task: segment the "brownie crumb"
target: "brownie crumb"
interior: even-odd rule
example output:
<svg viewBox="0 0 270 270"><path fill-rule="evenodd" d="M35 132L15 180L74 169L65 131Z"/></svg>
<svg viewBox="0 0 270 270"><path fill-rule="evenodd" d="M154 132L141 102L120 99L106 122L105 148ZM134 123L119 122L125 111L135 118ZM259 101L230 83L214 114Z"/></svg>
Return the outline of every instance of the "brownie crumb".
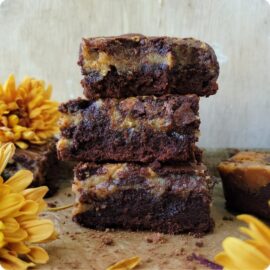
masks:
<svg viewBox="0 0 270 270"><path fill-rule="evenodd" d="M204 246L204 243L201 241L199 241L195 243L196 246L200 248Z"/></svg>
<svg viewBox="0 0 270 270"><path fill-rule="evenodd" d="M111 246L114 244L114 239L113 241L112 237L108 236L104 236L100 239L102 240L102 244L106 245Z"/></svg>
<svg viewBox="0 0 270 270"><path fill-rule="evenodd" d="M55 202L50 202L46 204L49 206L47 207L54 208L57 206Z"/></svg>
<svg viewBox="0 0 270 270"><path fill-rule="evenodd" d="M159 233L156 233L149 235L145 237L145 240L149 243L159 244L158 243L162 244L167 242L167 240L164 236L163 234Z"/></svg>
<svg viewBox="0 0 270 270"><path fill-rule="evenodd" d="M181 250L177 249L173 252L173 256L180 256L184 255L185 249L183 248L179 249Z"/></svg>
<svg viewBox="0 0 270 270"><path fill-rule="evenodd" d="M223 216L222 220L223 219L225 221L234 221L234 217L232 216Z"/></svg>

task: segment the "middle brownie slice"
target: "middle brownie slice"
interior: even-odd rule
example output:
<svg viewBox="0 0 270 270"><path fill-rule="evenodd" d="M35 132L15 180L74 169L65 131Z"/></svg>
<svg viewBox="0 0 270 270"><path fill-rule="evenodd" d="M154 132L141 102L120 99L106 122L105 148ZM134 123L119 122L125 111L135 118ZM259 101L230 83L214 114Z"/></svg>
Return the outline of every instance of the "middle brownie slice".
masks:
<svg viewBox="0 0 270 270"><path fill-rule="evenodd" d="M133 97L122 99L99 99L95 101L80 99L72 100L61 105L62 118L60 122L61 137L58 143L58 154L61 159L85 161L93 161L138 162L147 163L156 160L163 162L172 161L187 161L194 160L195 152L195 143L197 140L200 122L198 114L199 104L199 97L195 95L185 95L181 96L171 95L165 95L160 97L149 96Z"/></svg>

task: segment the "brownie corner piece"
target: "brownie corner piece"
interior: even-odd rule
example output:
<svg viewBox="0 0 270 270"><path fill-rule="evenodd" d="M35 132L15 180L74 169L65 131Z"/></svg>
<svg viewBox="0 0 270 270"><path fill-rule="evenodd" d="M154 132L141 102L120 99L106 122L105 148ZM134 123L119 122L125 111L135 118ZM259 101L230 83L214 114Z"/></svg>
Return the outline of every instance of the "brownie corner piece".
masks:
<svg viewBox="0 0 270 270"><path fill-rule="evenodd" d="M212 181L203 165L170 165L166 166L146 165L139 165L127 163L107 164L100 165L92 163L80 163L75 169L75 178L72 189L76 196L76 201L73 213L73 220L83 226L102 230L106 228L116 228L132 230L149 230L164 233L175 234L186 232L203 233L213 230L213 221L210 215L211 196L213 185Z"/></svg>
<svg viewBox="0 0 270 270"><path fill-rule="evenodd" d="M49 189L48 195L51 195L56 192L57 188L55 176L56 174L58 162L56 152L56 141L53 139L42 145L32 145L27 149L23 149L17 148L14 155L12 159L7 165L3 173L4 179L8 179L18 171L22 169L30 170L33 174L33 181L31 185L32 187L36 187L44 185L48 185Z"/></svg>
<svg viewBox="0 0 270 270"><path fill-rule="evenodd" d="M84 78L81 83L84 88L84 93L87 98L92 99L111 97L118 98L145 95L153 95L160 96L166 94L196 94L200 96L207 96L215 94L218 88L217 80L219 72L219 65L214 51L209 45L204 42L191 38L153 37L148 37L137 34L130 34L128 35L109 37L102 37L83 39L80 48L80 54L78 63L81 67Z"/></svg>
<svg viewBox="0 0 270 270"><path fill-rule="evenodd" d="M268 203L270 194L270 153L265 153L249 151L244 151L236 154L229 159L220 163L218 169L222 180L225 199L226 199L226 207L230 210L236 211L242 213L247 213L252 214L261 218L270 219L270 208Z"/></svg>

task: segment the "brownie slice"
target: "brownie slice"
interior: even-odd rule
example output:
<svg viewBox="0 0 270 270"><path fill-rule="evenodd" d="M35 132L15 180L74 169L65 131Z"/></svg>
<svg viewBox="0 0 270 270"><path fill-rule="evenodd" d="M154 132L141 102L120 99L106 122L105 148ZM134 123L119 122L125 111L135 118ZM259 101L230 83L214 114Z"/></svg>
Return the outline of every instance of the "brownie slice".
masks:
<svg viewBox="0 0 270 270"><path fill-rule="evenodd" d="M118 98L145 95L153 95L160 96L166 94L196 94L200 96L207 96L215 94L218 88L217 81L219 71L219 67L216 56L212 48L207 44L201 41L191 38L152 37L148 37L138 34L130 34L128 35L109 37L100 37L83 39L80 48L80 54L78 63L81 67L82 73L84 77L81 83L84 88L84 94L88 99L107 98L105 97Z"/></svg>
<svg viewBox="0 0 270 270"><path fill-rule="evenodd" d="M270 199L270 153L244 152L239 152L228 160L220 163L218 167L221 176L227 208L233 210L243 213L249 213L262 218L270 219L270 208L268 203Z"/></svg>
<svg viewBox="0 0 270 270"><path fill-rule="evenodd" d="M33 174L34 179L32 183L32 187L47 185L50 190L48 194L50 195L54 193L57 189L56 181L55 176L58 163L56 151L56 143L53 139L46 144L42 145L31 145L28 149L24 149L16 148L16 150L12 160L9 162L2 175L4 179L8 179L13 175L20 169L25 169L30 170Z"/></svg>
<svg viewBox="0 0 270 270"><path fill-rule="evenodd" d="M65 160L93 161L140 162L151 162L155 160L163 161L176 160L185 161L194 160L194 149L200 122L198 114L199 98L195 95L178 96L170 95L158 97L151 96L137 97L132 97L125 99L101 99L94 101L79 99L70 101L61 105L59 110L63 113L60 121L61 137L57 146L59 158Z"/></svg>
<svg viewBox="0 0 270 270"><path fill-rule="evenodd" d="M79 163L75 169L75 178L72 189L76 196L76 201L73 213L73 220L86 227L98 229L115 228L120 228L134 230L150 230L158 232L174 234L185 232L191 232L200 233L210 231L213 226L213 222L210 216L210 210L211 196L213 185L211 178L207 174L206 167L203 165L185 164L187 165L160 165L157 161L153 164L149 165L142 165L127 163L105 164L99 165L91 163Z"/></svg>

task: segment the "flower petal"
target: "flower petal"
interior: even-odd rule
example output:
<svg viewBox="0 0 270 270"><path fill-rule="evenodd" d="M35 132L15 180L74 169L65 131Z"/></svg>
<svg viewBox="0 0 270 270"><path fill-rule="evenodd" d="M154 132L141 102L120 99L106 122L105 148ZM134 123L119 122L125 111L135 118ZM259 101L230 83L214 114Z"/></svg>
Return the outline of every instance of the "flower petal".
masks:
<svg viewBox="0 0 270 270"><path fill-rule="evenodd" d="M17 171L16 173L5 182L5 184L11 187L13 193L14 192L21 192L31 184L33 180L33 174L31 171L22 169L22 170Z"/></svg>
<svg viewBox="0 0 270 270"><path fill-rule="evenodd" d="M3 232L0 231L0 248L2 248L6 243L4 239L4 235Z"/></svg>
<svg viewBox="0 0 270 270"><path fill-rule="evenodd" d="M30 252L25 255L33 262L37 264L44 264L48 262L49 258L49 257L47 253L44 249L40 247L36 247L32 246L31 248L30 246Z"/></svg>
<svg viewBox="0 0 270 270"><path fill-rule="evenodd" d="M16 232L20 227L19 223L17 222L15 218L11 217L3 220L4 224L4 228L5 232L12 233Z"/></svg>
<svg viewBox="0 0 270 270"><path fill-rule="evenodd" d="M265 269L270 263L270 258L268 258L253 246L243 241L233 237L227 237L223 242L223 247L228 256L233 262L236 265L241 269Z"/></svg>
<svg viewBox="0 0 270 270"><path fill-rule="evenodd" d="M38 213L39 207L38 203L30 200L26 200L22 206L19 211L18 216L21 215L36 215Z"/></svg>
<svg viewBox="0 0 270 270"><path fill-rule="evenodd" d="M12 251L17 253L18 254L26 254L30 252L30 248L29 248L22 242L18 242L16 243L10 243L7 245L7 249L12 250Z"/></svg>
<svg viewBox="0 0 270 270"><path fill-rule="evenodd" d="M5 98L7 101L11 101L15 98L16 94L16 87L15 78L13 74L10 74L8 78L3 87Z"/></svg>
<svg viewBox="0 0 270 270"><path fill-rule="evenodd" d="M270 258L270 242L268 245L264 245L264 244L259 242L255 240L246 240L244 241L253 246L267 257Z"/></svg>
<svg viewBox="0 0 270 270"><path fill-rule="evenodd" d="M240 230L245 233L257 240L262 241L266 243L270 243L270 229L262 222L256 218L250 215L238 215L237 218L238 219L247 223L249 226L251 230L246 229L242 229L245 227L241 227Z"/></svg>
<svg viewBox="0 0 270 270"><path fill-rule="evenodd" d="M0 198L0 218L7 217L8 217L18 211L22 205L24 201L24 199L22 195L16 193L12 193Z"/></svg>
<svg viewBox="0 0 270 270"><path fill-rule="evenodd" d="M4 238L6 242L15 243L22 241L27 239L28 236L26 231L20 228L16 231L11 233L8 231L3 231L4 233L4 237L6 238Z"/></svg>
<svg viewBox="0 0 270 270"><path fill-rule="evenodd" d="M4 184L2 184L0 183L1 184L0 193L0 198L1 198L10 193L11 192L11 188L8 186Z"/></svg>
<svg viewBox="0 0 270 270"><path fill-rule="evenodd" d="M25 199L30 200L37 201L41 199L45 196L48 191L49 190L47 186L40 186L42 187L34 188L30 188L23 191L22 193L25 198Z"/></svg>
<svg viewBox="0 0 270 270"><path fill-rule="evenodd" d="M6 270L14 270L16 269L21 270L25 270L31 267L35 266L35 264L31 263L24 262L24 261L20 259L16 256L10 252L4 249L1 249L0 252L0 265Z"/></svg>
<svg viewBox="0 0 270 270"><path fill-rule="evenodd" d="M27 231L28 235L27 241L34 243L38 243L46 241L47 239L51 237L54 232L54 227L53 222L47 219L43 219L41 220L32 220L26 221L21 223L21 227Z"/></svg>
<svg viewBox="0 0 270 270"><path fill-rule="evenodd" d="M48 187L44 186L36 188L31 188L23 191L22 193L27 200L32 200L38 203L39 207L38 212L40 212L47 208L47 204L43 199L43 198L48 191L49 190Z"/></svg>
<svg viewBox="0 0 270 270"><path fill-rule="evenodd" d="M120 261L105 269L108 270L130 270L134 268L140 263L141 259L139 257L135 256L136 257L133 257L126 259Z"/></svg>
<svg viewBox="0 0 270 270"><path fill-rule="evenodd" d="M224 267L226 267L226 269L233 270L242 270L241 268L237 267L237 266L225 252L221 252L215 256L214 261L218 264Z"/></svg>
<svg viewBox="0 0 270 270"><path fill-rule="evenodd" d="M28 144L22 141L16 141L15 144L21 149L26 149L30 146Z"/></svg>
<svg viewBox="0 0 270 270"><path fill-rule="evenodd" d="M7 164L10 160L14 154L15 152L15 148L14 144L10 143L5 143L7 144L3 144L0 148L0 175L1 175Z"/></svg>

